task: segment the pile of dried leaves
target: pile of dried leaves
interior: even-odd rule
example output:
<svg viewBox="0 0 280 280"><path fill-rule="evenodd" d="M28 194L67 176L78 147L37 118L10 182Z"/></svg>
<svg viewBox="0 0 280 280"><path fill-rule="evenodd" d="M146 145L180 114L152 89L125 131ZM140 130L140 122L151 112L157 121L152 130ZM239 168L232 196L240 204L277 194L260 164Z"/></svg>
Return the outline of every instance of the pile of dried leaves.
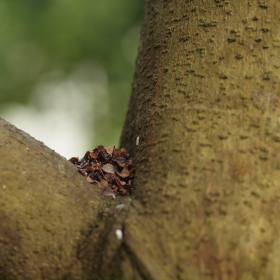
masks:
<svg viewBox="0 0 280 280"><path fill-rule="evenodd" d="M97 183L100 188L102 188L102 194L105 196L110 196L115 197L116 193L117 194L125 196L131 194L132 186L132 182L134 174L134 169L133 160L129 156L127 152L124 148L118 149L113 146L105 148L101 144L91 151L87 151L83 158L79 159L78 157L72 157L69 161L73 163L78 169L81 174L87 177L87 181L90 183Z"/></svg>

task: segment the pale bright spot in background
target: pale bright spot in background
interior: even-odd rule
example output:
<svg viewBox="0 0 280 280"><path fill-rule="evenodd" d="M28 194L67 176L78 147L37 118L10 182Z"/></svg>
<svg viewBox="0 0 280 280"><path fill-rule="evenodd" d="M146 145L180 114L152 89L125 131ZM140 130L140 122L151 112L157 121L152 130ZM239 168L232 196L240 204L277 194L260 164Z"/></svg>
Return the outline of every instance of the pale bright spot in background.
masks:
<svg viewBox="0 0 280 280"><path fill-rule="evenodd" d="M72 74L65 78L60 72L47 74L35 88L29 105L25 106L17 104L12 104L8 106L1 112L1 116L6 120L32 136L60 154L68 159L74 156L82 157L87 150L94 148L89 146L93 139L94 135L94 116L93 109L99 116L108 113L108 107L107 76L105 71L99 67L87 63L76 67Z"/></svg>

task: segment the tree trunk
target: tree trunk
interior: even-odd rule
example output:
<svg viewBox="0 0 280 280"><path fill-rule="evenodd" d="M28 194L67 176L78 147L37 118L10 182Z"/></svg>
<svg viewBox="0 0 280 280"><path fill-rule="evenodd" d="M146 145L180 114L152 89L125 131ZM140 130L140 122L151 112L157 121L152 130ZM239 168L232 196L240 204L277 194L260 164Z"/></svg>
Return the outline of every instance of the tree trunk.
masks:
<svg viewBox="0 0 280 280"><path fill-rule="evenodd" d="M280 1L222 1L218 0L190 1L149 1L146 5L145 17L129 109L122 137L122 145L133 151L137 162L137 174L132 211L125 222L125 244L139 265L133 267L141 267L142 279L149 279L280 279L280 225L279 221L280 151L279 101L280 33L279 23Z"/></svg>
<svg viewBox="0 0 280 280"><path fill-rule="evenodd" d="M97 186L88 184L70 163L25 134L1 120L0 125L0 192L0 279L150 279L159 280L180 279L193 280L208 279L223 280L280 279L280 226L279 217L280 147L279 103L280 33L279 22L280 2L275 0L267 1L226 1L220 0L182 1L147 0L133 89L121 143L134 157L137 165L134 192L131 198L118 198L114 200L101 196ZM123 232L123 238L115 236L117 228ZM125 205L120 213L116 205L121 203Z"/></svg>

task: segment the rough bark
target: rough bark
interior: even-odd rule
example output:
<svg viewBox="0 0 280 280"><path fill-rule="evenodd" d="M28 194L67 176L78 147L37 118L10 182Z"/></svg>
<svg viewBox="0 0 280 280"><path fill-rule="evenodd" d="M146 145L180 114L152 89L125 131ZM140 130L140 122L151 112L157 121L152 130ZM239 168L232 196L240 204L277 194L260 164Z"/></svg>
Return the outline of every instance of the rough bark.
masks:
<svg viewBox="0 0 280 280"><path fill-rule="evenodd" d="M133 154L137 163L134 193L132 197L113 200L101 196L98 187L87 184L71 164L27 135L1 120L0 125L0 192L0 279L7 279L180 279L251 280L278 279L280 274L280 252L279 193L280 170L279 82L280 54L279 1L229 1L217 0L179 1L147 0L138 59L131 98L121 144ZM116 240L115 229L121 229L124 235L123 240ZM125 209L118 214L114 206L119 203L125 203Z"/></svg>
<svg viewBox="0 0 280 280"><path fill-rule="evenodd" d="M135 197L131 213L125 221L126 245L134 255L141 269L143 279L278 279L280 274L279 238L280 230L279 216L280 154L279 100L280 32L279 23L280 1L216 1L212 0L190 1L150 1L146 2L146 10L131 99L122 138L122 145L133 151L137 162L137 174L135 182ZM139 146L135 144L139 136ZM126 266L132 268L135 263Z"/></svg>
<svg viewBox="0 0 280 280"><path fill-rule="evenodd" d="M105 252L103 242L110 242L110 247L114 252L120 244L114 235L110 238L107 227L110 229L119 226L115 223L116 217L110 218L103 223L104 217L113 212L110 207L112 200L103 196L97 186L89 184L82 175L78 173L74 165L25 133L0 118L0 268L0 279L22 279L26 280L43 279L94 279L98 274L98 266ZM121 203L118 197L113 203ZM127 203L128 199L122 199L122 203Z"/></svg>

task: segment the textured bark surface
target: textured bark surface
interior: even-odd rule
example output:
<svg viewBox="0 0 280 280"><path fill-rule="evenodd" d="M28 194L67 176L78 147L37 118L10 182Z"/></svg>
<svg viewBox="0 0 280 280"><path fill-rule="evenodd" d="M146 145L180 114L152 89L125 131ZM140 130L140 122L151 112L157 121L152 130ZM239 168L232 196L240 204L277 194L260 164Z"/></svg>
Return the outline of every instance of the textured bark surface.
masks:
<svg viewBox="0 0 280 280"><path fill-rule="evenodd" d="M137 262L141 279L243 279L278 279L280 274L280 234L279 211L280 171L279 80L280 54L279 1L216 1L212 0L196 1L157 1L147 0L146 11L131 99L122 138L122 145L133 151L137 162L137 170L133 206L125 224L125 243ZM125 267L128 272L136 265L127 261ZM135 145L138 137L139 145Z"/></svg>
<svg viewBox="0 0 280 280"><path fill-rule="evenodd" d="M121 143L136 159L136 173L134 195L130 198L118 198L114 200L100 196L98 187L88 184L70 163L29 136L0 119L0 222L0 279L146 279L165 280L174 279L199 280L203 279L226 280L278 280L280 273L280 197L279 193L280 171L280 113L279 104L280 54L279 1L238 0L232 1L215 0L181 1L147 0L138 59L130 103ZM116 239L116 229L120 229L124 235L122 240ZM119 213L114 206L124 203L124 210Z"/></svg>
<svg viewBox="0 0 280 280"><path fill-rule="evenodd" d="M26 280L43 279L93 279L96 266L100 261L103 244L103 235L106 235L106 243L110 237L102 220L109 213L112 200L101 196L101 192L97 186L89 184L82 175L78 173L74 165L25 133L0 118L0 267L0 279L22 279ZM110 244L115 251L120 242L113 238ZM110 228L114 226L115 218L110 220ZM115 199L113 203L119 203L119 199Z"/></svg>

